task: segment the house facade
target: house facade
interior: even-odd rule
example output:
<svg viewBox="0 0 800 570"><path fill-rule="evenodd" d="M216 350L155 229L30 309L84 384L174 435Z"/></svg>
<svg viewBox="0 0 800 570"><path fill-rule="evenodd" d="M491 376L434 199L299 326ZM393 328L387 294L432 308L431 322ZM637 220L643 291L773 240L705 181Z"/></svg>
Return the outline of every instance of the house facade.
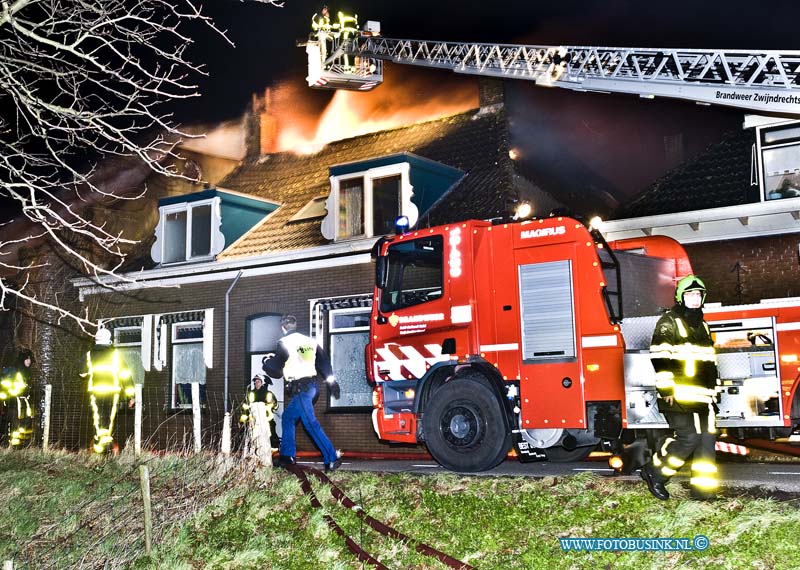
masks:
<svg viewBox="0 0 800 570"><path fill-rule="evenodd" d="M709 289L709 302L728 304L748 304L770 299L800 296L800 155L800 122L783 118L746 116L741 129L734 131L699 155L673 169L616 212L614 218L603 224L603 232L608 240L649 235L666 235L681 242L689 254L695 272L704 279Z"/></svg>
<svg viewBox="0 0 800 570"><path fill-rule="evenodd" d="M96 216L142 240L131 252L119 279L88 279L50 253L53 262L40 287L42 299L57 300L112 330L114 341L142 391L144 445L158 449L186 448L192 438L192 384L199 385L204 447L218 446L226 413L235 419L248 382L261 368L261 358L276 349L281 314L295 313L301 330L314 336L329 351L342 391L336 400L324 390L316 404L319 419L337 447L359 453L417 452L418 446L390 447L377 439L371 423L372 391L365 379L364 358L374 277L370 253L379 236L394 232L394 218L405 214L416 229L468 219L507 219L519 201L528 201L538 215L567 207L579 212L581 204L563 203L561 194L547 193L526 177L515 162L501 82L482 83L480 108L460 114L338 141L307 155L249 150L242 161L191 154L178 166L185 179L150 179L144 200L95 206ZM795 178L800 170L800 138L796 122L750 118L742 129L695 158L677 167L616 213L602 228L608 240L660 234L677 238L689 252L695 271L708 282L710 302L747 303L769 298L800 295L800 252L797 235L800 224L800 190L794 193ZM93 434L85 383L79 376L91 339L45 312L27 320L17 335L25 345L37 347L39 378L53 386L52 441L69 448L87 448ZM114 437L123 444L134 431L132 412L121 408ZM297 431L300 451L316 451L303 430ZM277 381L271 388L283 405L283 384ZM248 132L247 140L264 142L259 132ZM247 122L255 129L270 121L252 120ZM51 287L53 281L70 285Z"/></svg>
<svg viewBox="0 0 800 570"><path fill-rule="evenodd" d="M192 436L192 384L199 384L204 446L218 446L226 412L236 419L248 382L261 368L261 358L276 349L282 313L295 313L301 331L311 333L330 353L342 394L335 400L324 390L316 404L319 419L336 446L348 451L368 453L419 451L417 447L391 448L377 439L372 426L372 389L365 381L364 366L374 274L370 253L379 236L394 232L394 219L404 214L416 229L470 218L507 219L520 199L531 202L538 211L550 211L563 205L516 172L510 153L507 118L500 98L485 86L481 107L465 113L334 142L313 154L271 153L252 156L211 187L195 187L182 192L162 192L142 229L153 237L144 241L121 280L73 279L74 307L111 330L114 342L143 392L145 445L161 449L186 446ZM87 399L78 376L87 337L60 334L57 349L46 354L43 368L60 370L50 376L56 404L51 430L61 445L84 449L92 436ZM121 409L114 439L123 443L133 432L133 414ZM301 451L316 451L312 443L300 429L297 445ZM281 380L271 386L282 407L285 396Z"/></svg>

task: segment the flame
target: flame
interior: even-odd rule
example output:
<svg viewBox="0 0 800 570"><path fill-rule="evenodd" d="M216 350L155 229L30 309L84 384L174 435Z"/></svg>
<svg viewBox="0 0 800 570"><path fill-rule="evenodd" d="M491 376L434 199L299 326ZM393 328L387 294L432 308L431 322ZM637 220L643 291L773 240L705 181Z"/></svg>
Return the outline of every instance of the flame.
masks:
<svg viewBox="0 0 800 570"><path fill-rule="evenodd" d="M466 81L461 78L446 83L439 79L426 80L418 78L388 80L371 92L337 91L321 115L312 133L308 127L308 117L299 117L292 107L280 112L280 129L276 150L306 154L318 152L327 143L373 132L395 128L459 113L478 106L477 89L473 81Z"/></svg>

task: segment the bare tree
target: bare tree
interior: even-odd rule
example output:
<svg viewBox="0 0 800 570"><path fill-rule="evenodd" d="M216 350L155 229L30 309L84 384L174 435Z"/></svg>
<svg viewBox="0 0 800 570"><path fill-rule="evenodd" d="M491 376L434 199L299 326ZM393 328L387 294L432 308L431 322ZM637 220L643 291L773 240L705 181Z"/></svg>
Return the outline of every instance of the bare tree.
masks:
<svg viewBox="0 0 800 570"><path fill-rule="evenodd" d="M124 261L124 247L132 243L119 234L110 233L102 222L90 220L81 204L110 193L97 179L95 166L100 159L111 156L135 157L154 171L167 175L177 175L168 164L181 135L164 104L199 95L193 78L205 71L186 56L194 32L204 29L230 43L225 34L190 0L2 0L0 14L0 198L17 206L28 222L28 231L0 238L0 267L5 273L32 268L18 261L11 251L35 238L46 238L89 275L111 277ZM93 326L86 314L78 315L42 299L24 284L0 276L0 309L7 309L14 298L55 311L59 318L69 317L85 328ZM83 243L103 254L103 261L74 244ZM253 0L281 7L280 0Z"/></svg>

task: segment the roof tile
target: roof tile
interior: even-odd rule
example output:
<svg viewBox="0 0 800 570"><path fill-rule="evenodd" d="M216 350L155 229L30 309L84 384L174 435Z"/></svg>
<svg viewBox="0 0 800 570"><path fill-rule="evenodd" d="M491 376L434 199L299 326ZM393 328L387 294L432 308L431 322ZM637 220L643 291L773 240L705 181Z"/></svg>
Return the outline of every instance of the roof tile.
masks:
<svg viewBox="0 0 800 570"><path fill-rule="evenodd" d="M431 225L471 218L488 218L500 215L506 207L506 196L514 191L513 170L508 157L508 136L505 112L472 111L409 126L364 135L331 143L315 154L300 155L284 152L264 156L256 162L245 163L220 182L218 186L282 203L280 207L241 239L220 254L219 259L237 258L322 245L329 242L320 234L320 219L291 222L291 218L313 198L327 196L330 190L329 167L339 164L370 159L407 151L461 170L466 174L420 221L419 225Z"/></svg>

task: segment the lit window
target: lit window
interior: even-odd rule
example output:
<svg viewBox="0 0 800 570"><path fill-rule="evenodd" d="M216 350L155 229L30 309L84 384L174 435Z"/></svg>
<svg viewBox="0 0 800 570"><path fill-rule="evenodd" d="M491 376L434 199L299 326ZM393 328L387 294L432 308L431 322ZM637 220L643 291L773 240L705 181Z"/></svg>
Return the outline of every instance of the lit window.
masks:
<svg viewBox="0 0 800 570"><path fill-rule="evenodd" d="M366 188L368 198L365 194L364 177L342 180L339 186L339 225L337 235L338 239L366 235L377 235L393 233L395 220L400 215L402 179L401 174L369 179ZM371 225L366 228L364 220L371 220Z"/></svg>
<svg viewBox="0 0 800 570"><path fill-rule="evenodd" d="M364 235L365 231L364 224L364 190L363 178L359 177L354 179L344 180L340 182L339 189L338 227L337 236L338 239Z"/></svg>
<svg viewBox="0 0 800 570"><path fill-rule="evenodd" d="M800 126L796 123L789 125L760 130L759 140L761 153L762 185L765 200L800 197Z"/></svg>

